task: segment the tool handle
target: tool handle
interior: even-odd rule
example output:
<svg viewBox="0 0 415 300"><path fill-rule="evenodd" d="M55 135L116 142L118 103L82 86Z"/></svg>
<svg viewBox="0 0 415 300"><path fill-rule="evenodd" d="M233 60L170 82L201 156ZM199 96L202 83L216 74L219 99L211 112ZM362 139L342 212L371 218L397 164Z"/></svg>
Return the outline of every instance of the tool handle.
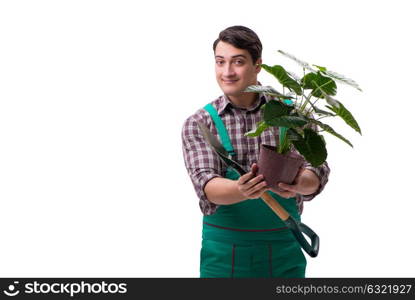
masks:
<svg viewBox="0 0 415 300"><path fill-rule="evenodd" d="M298 242L305 252L312 257L317 257L319 250L319 236L310 228L306 225L302 223L297 222L267 191L261 195L262 200L284 221L287 226L291 231ZM311 243L308 242L304 236L305 235L310 238Z"/></svg>
<svg viewBox="0 0 415 300"><path fill-rule="evenodd" d="M264 192L261 196L262 200L278 215L278 217L284 221L286 221L290 216L290 214L273 198L268 192Z"/></svg>

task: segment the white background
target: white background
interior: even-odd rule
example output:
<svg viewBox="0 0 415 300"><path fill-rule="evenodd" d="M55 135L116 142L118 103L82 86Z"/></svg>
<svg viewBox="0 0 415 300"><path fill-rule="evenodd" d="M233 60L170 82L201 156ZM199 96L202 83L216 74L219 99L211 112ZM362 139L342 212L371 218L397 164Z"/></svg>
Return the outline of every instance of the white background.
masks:
<svg viewBox="0 0 415 300"><path fill-rule="evenodd" d="M334 127L355 144L353 149L338 139L326 135L332 174L324 192L305 206L303 221L315 230L321 238L321 249L318 258L308 258L307 277L382 277L415 276L413 169L414 76L413 11L407 1L152 1L2 1L0 5L0 231L0 276L69 276L198 277L201 234L201 214L196 196L184 166L181 149L181 130L184 120L198 109L222 93L215 81L212 44L221 30L233 25L246 25L258 33L264 46L263 63L287 65L291 71L302 71L275 51L281 49L311 63L322 65L352 78L361 85L363 93L344 85L338 85L338 98L352 112L362 128L362 137L339 121ZM263 84L277 86L275 80L262 71L258 78Z"/></svg>

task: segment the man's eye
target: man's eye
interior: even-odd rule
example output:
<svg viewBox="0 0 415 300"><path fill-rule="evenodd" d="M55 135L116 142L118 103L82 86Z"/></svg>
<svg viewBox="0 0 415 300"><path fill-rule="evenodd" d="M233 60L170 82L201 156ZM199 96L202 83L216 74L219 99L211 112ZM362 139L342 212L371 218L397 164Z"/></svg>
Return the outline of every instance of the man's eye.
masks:
<svg viewBox="0 0 415 300"><path fill-rule="evenodd" d="M220 65L224 62L222 61L216 61L217 64Z"/></svg>
<svg viewBox="0 0 415 300"><path fill-rule="evenodd" d="M241 60L237 60L236 62L235 60L236 64L241 64L245 63Z"/></svg>

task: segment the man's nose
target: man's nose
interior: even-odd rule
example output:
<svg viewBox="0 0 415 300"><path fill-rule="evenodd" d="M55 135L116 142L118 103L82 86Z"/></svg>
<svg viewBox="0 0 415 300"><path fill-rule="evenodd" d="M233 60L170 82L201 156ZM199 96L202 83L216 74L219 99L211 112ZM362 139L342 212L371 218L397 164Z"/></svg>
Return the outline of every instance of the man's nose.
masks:
<svg viewBox="0 0 415 300"><path fill-rule="evenodd" d="M232 64L230 63L229 63L225 65L224 70L224 75L228 77L230 77L234 75L235 75L235 71Z"/></svg>

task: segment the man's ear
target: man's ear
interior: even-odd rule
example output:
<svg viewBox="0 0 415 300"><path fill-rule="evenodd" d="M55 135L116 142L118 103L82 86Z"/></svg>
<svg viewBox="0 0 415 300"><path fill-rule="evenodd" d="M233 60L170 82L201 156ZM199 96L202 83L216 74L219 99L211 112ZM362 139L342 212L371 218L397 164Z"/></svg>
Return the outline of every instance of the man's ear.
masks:
<svg viewBox="0 0 415 300"><path fill-rule="evenodd" d="M256 72L259 73L261 69L262 59L263 58L258 58L257 62L255 64Z"/></svg>

